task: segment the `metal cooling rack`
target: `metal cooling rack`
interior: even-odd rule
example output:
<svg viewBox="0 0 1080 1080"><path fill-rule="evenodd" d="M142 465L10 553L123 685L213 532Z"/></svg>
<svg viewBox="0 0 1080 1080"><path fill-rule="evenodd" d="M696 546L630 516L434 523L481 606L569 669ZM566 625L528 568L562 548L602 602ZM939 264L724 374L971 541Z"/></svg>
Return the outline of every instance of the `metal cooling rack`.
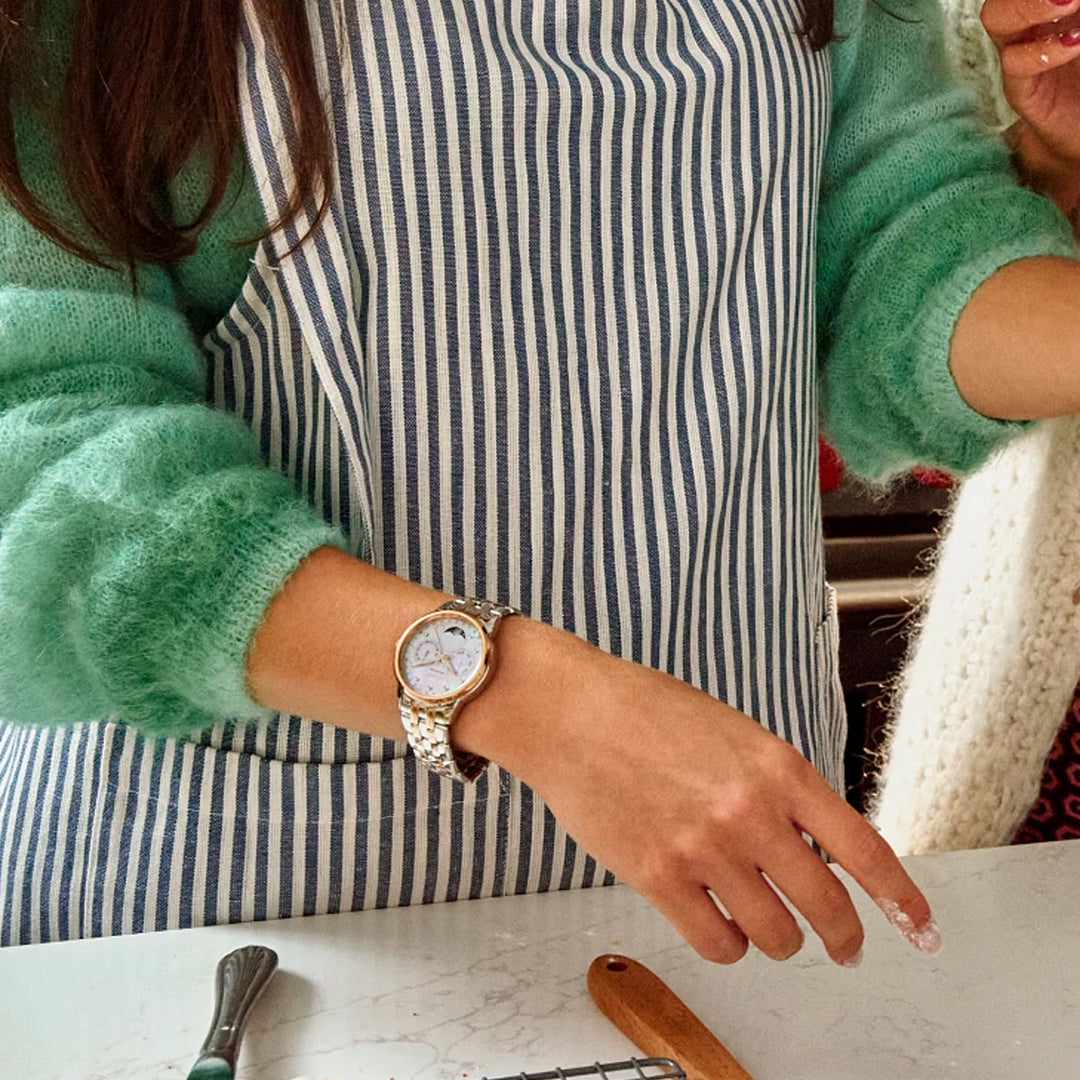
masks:
<svg viewBox="0 0 1080 1080"><path fill-rule="evenodd" d="M537 1072L523 1072L510 1076L495 1078L483 1078L483 1080L564 1080L580 1077L598 1077L602 1080L686 1080L686 1075L682 1068L673 1060L662 1058L635 1059L611 1063L596 1063L591 1065Z"/></svg>

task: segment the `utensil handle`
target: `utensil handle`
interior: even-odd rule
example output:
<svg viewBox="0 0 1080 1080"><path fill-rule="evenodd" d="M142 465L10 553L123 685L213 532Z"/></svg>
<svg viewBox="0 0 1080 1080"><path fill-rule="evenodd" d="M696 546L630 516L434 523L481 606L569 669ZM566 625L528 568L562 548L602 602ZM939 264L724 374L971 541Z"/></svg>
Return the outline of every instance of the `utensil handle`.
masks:
<svg viewBox="0 0 1080 1080"><path fill-rule="evenodd" d="M587 978L590 994L601 1010L640 1050L651 1056L671 1058L679 1063L690 1080L753 1080L726 1048L660 978L639 962L623 956L608 954L596 958L590 966Z"/></svg>
<svg viewBox="0 0 1080 1080"><path fill-rule="evenodd" d="M200 1057L216 1057L225 1060L234 1071L237 1054L245 1025L255 1003L274 973L278 963L277 953L267 947L254 945L240 948L224 956L216 967L215 1010L210 1030L200 1052Z"/></svg>

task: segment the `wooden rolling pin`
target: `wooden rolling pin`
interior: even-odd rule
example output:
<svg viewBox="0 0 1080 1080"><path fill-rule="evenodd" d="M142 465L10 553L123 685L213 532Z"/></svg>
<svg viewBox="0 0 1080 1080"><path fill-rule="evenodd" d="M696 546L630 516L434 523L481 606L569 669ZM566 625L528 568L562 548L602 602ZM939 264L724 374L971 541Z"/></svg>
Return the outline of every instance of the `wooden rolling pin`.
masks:
<svg viewBox="0 0 1080 1080"><path fill-rule="evenodd" d="M673 1059L683 1068L689 1080L753 1080L726 1048L660 978L643 965L624 956L607 954L596 958L590 966L587 977L588 987L593 1000L610 1020L647 1055Z"/></svg>

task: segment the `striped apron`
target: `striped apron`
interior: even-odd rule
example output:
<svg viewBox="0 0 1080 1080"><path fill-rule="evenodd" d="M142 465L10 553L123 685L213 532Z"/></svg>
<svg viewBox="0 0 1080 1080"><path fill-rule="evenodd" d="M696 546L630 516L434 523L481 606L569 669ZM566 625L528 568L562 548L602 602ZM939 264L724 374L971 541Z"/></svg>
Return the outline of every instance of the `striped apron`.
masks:
<svg viewBox="0 0 1080 1080"><path fill-rule="evenodd" d="M240 298L205 343L212 401L243 418L260 438L265 458L350 535L356 552L392 572L445 590L508 602L619 654L673 673L753 715L800 748L839 789L845 724L835 671L836 619L823 578L815 442L813 254L817 178L830 107L827 55L811 53L797 35L799 4L786 0L308 0L315 54L332 121L338 180L327 219L293 256L281 257L305 232L304 220L262 245ZM224 722L194 741L147 739L109 720L47 731L0 726L0 940L7 944L582 886L610 881L527 788L494 766L468 787L426 774L403 745L281 715L268 727ZM271 220L288 192L293 135L282 71L248 11L240 48L244 130L252 170Z"/></svg>

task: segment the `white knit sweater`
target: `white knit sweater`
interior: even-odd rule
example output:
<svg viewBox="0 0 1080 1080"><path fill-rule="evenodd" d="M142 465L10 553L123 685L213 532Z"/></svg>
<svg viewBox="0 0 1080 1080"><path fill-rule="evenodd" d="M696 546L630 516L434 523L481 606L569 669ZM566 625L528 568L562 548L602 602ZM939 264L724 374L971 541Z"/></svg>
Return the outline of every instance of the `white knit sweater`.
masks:
<svg viewBox="0 0 1080 1080"><path fill-rule="evenodd" d="M1080 671L1080 417L1040 424L996 456L960 488L940 548L929 601L923 611L898 693L893 732L871 817L901 854L1006 844L1037 797L1045 758L1063 721ZM1004 128L1012 116L999 91L997 57L978 21L979 0L945 0L953 62L978 87L988 121Z"/></svg>
<svg viewBox="0 0 1080 1080"><path fill-rule="evenodd" d="M944 15L947 53L955 72L973 86L976 91L984 119L994 129L1003 130L1016 120L1016 115L1005 100L1000 83L1000 67L996 50L980 24L980 16L983 0L940 0Z"/></svg>

